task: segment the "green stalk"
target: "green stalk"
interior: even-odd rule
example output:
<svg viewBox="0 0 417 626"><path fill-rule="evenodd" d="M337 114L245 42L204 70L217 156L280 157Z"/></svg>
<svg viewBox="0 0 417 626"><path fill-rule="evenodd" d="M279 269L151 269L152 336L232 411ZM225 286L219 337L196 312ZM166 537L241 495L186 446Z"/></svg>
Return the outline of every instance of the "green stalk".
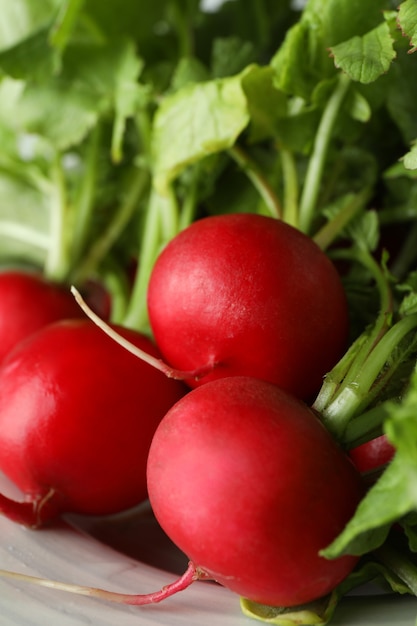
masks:
<svg viewBox="0 0 417 626"><path fill-rule="evenodd" d="M417 222L410 225L410 230L401 248L391 265L391 272L398 278L403 278L411 268L415 266L417 258Z"/></svg>
<svg viewBox="0 0 417 626"><path fill-rule="evenodd" d="M300 227L303 232L309 233L315 216L317 201L320 191L321 181L334 126L342 104L344 100L350 84L350 80L348 76L341 73L334 91L328 101L324 110L316 135L312 153L309 162L300 202Z"/></svg>
<svg viewBox="0 0 417 626"><path fill-rule="evenodd" d="M358 372L363 366L362 362L377 343L390 327L392 322L393 304L392 292L387 275L373 257L367 250L355 248L344 255L342 251L334 256L341 258L347 258L351 255L365 267L369 270L376 283L379 292L380 300L380 312L374 324L367 341L358 354L345 379L344 383L355 379Z"/></svg>
<svg viewBox="0 0 417 626"><path fill-rule="evenodd" d="M275 192L272 188L270 184L257 166L240 146L236 145L229 149L230 156L234 159L248 177L259 193L270 213L274 218L282 219L283 212L281 204Z"/></svg>
<svg viewBox="0 0 417 626"><path fill-rule="evenodd" d="M368 336L364 333L358 337L339 361L326 376L318 395L315 400L313 406L314 410L321 414L332 401L343 383L344 378L354 362L358 353L365 347L369 345Z"/></svg>
<svg viewBox="0 0 417 626"><path fill-rule="evenodd" d="M134 119L140 140L140 149L138 150L139 158L143 160L149 167L152 160L152 123L151 114L144 104L136 112Z"/></svg>
<svg viewBox="0 0 417 626"><path fill-rule="evenodd" d="M198 196L198 187L200 168L197 164L195 167L195 173L187 192L186 196L183 201L179 218L179 232L190 225L196 216Z"/></svg>
<svg viewBox="0 0 417 626"><path fill-rule="evenodd" d="M176 221L174 213L178 209L172 190L170 196L163 197L157 193L155 189L152 189L149 201L140 242L138 261L138 269L127 311L122 323L126 326L144 332L149 332L147 309L147 293L149 278L156 259L163 245L176 234L175 225L178 229L178 218Z"/></svg>
<svg viewBox="0 0 417 626"><path fill-rule="evenodd" d="M98 124L93 131L88 145L85 162L85 170L74 206L74 215L72 241L72 260L74 266L76 266L83 254L88 236L94 207L94 203L97 180L98 160L100 145L101 130Z"/></svg>
<svg viewBox="0 0 417 626"><path fill-rule="evenodd" d="M81 282L94 273L111 248L117 240L136 210L139 202L146 192L149 186L149 172L142 169L134 172L132 180L127 190L122 202L116 210L112 220L106 229L94 243L88 252L82 264L78 267L74 277L73 282Z"/></svg>
<svg viewBox="0 0 417 626"><path fill-rule="evenodd" d="M283 220L287 223L297 228L299 225L299 212L298 205L299 185L296 164L293 154L287 149L281 148L280 152L281 156L281 163L283 175L284 187L283 210Z"/></svg>
<svg viewBox="0 0 417 626"><path fill-rule="evenodd" d="M408 588L413 595L417 597L417 566L411 561L409 557L405 556L397 549L385 542L385 544L373 552L373 553L377 559L397 576Z"/></svg>
<svg viewBox="0 0 417 626"><path fill-rule="evenodd" d="M0 221L0 235L9 239L13 239L18 242L26 244L29 246L33 246L43 251L47 252L49 248L50 237L46 234L28 226L16 222L6 221Z"/></svg>
<svg viewBox="0 0 417 626"><path fill-rule="evenodd" d="M61 52L65 49L71 36L77 19L84 4L84 0L68 0L62 3L58 15L52 28L49 38L49 43Z"/></svg>
<svg viewBox="0 0 417 626"><path fill-rule="evenodd" d="M101 272L101 278L109 294L111 294L111 302L110 321L117 324L121 320L123 319L127 309L130 293L130 285L125 271L117 267L112 267Z"/></svg>
<svg viewBox="0 0 417 626"><path fill-rule="evenodd" d="M330 431L342 442L345 430L350 419L366 408L371 402L381 384L385 384L397 366L392 363L388 375L386 371L383 378L371 393L371 389L402 337L413 329L415 321L410 321L411 316L404 318L392 327L393 300L389 280L385 272L367 250L355 248L354 250L340 252L340 256L358 259L371 273L377 285L380 296L380 312L374 324L356 339L348 351L326 377L319 393L313 405Z"/></svg>
<svg viewBox="0 0 417 626"><path fill-rule="evenodd" d="M383 434L383 425L389 413L389 407L394 400L390 399L354 417L348 423L344 435L344 446L348 449L352 448L368 441L382 434Z"/></svg>
<svg viewBox="0 0 417 626"><path fill-rule="evenodd" d="M183 9L183 3L179 3L178 0L171 0L169 5L170 11L172 17L178 40L179 48L178 54L180 58L192 56L194 51L194 42L192 34L193 30L191 26L189 14L191 7L187 6Z"/></svg>
<svg viewBox="0 0 417 626"><path fill-rule="evenodd" d="M341 443L345 443L344 433L350 420L369 405L392 376L397 366L403 361L409 350L407 349L389 364L389 369L384 372L381 380L377 380L389 361L393 352L404 338L412 331L417 328L417 313L405 317L394 325L375 346L360 365L355 364L354 371L355 375L349 374L336 395L327 406L320 411L321 419L331 433L332 432Z"/></svg>
<svg viewBox="0 0 417 626"><path fill-rule="evenodd" d="M51 280L61 282L67 280L70 261L70 256L68 248L68 229L69 213L70 209L68 201L65 177L61 161L61 154L57 153L53 161L51 168L51 177L53 184L51 188L50 201L50 235L48 252L44 269L45 276Z"/></svg>
<svg viewBox="0 0 417 626"><path fill-rule="evenodd" d="M146 215L144 227L144 233L147 235L142 237L142 241L138 258L138 267L129 302L122 324L127 327L147 333L148 325L146 303L146 295L149 276L151 272L160 240L160 224L158 211L148 209Z"/></svg>
<svg viewBox="0 0 417 626"><path fill-rule="evenodd" d="M365 188L360 192L352 197L352 198L338 213L334 218L330 220L314 235L313 239L322 250L326 250L346 226L359 212L367 203L371 196L371 188Z"/></svg>
<svg viewBox="0 0 417 626"><path fill-rule="evenodd" d="M166 197L154 195L158 205L160 220L162 240L164 242L171 240L179 231L179 214L180 212L176 195L172 186L170 186L168 196Z"/></svg>
<svg viewBox="0 0 417 626"><path fill-rule="evenodd" d="M361 262L363 266L369 270L378 288L380 300L380 312L373 326L359 336L342 358L327 375L320 391L315 401L314 406L318 412L324 411L326 406L332 401L341 386L355 379L363 364L373 347L390 327L393 309L393 303L391 289L387 275L367 250L356 248L349 250L339 250L333 254L333 258L353 260Z"/></svg>
<svg viewBox="0 0 417 626"><path fill-rule="evenodd" d="M266 46L269 42L270 28L270 21L267 7L264 0L257 0L257 2L253 3L254 19L256 26L257 35L256 39L262 46Z"/></svg>

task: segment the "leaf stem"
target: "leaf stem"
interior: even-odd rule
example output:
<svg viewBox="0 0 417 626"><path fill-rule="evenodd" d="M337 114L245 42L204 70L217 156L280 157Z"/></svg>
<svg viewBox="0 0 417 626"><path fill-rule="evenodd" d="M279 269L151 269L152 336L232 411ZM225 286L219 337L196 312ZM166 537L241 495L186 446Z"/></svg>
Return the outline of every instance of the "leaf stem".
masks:
<svg viewBox="0 0 417 626"><path fill-rule="evenodd" d="M49 43L62 53L67 45L74 28L75 23L84 4L84 0L69 0L63 2L60 8L56 19L49 36Z"/></svg>
<svg viewBox="0 0 417 626"><path fill-rule="evenodd" d="M383 425L389 413L389 407L393 400L389 399L384 402L379 404L352 418L347 425L344 436L344 446L348 449L353 448L372 439L377 437L383 433Z"/></svg>
<svg viewBox="0 0 417 626"><path fill-rule="evenodd" d="M97 166L100 144L101 129L98 123L93 131L88 144L85 162L85 170L78 191L78 195L75 201L72 241L72 265L76 266L84 251L89 231L94 204L95 192L97 177Z"/></svg>
<svg viewBox="0 0 417 626"><path fill-rule="evenodd" d="M304 183L300 203L300 229L306 233L310 232L315 215L317 200L319 195L323 172L334 125L346 94L350 84L350 80L347 75L340 73L336 87L327 103L320 121L316 135L312 154L310 158Z"/></svg>
<svg viewBox="0 0 417 626"><path fill-rule="evenodd" d="M299 225L299 210L298 205L299 187L296 163L293 154L288 149L282 148L280 151L284 185L283 211L283 220L287 223L297 228Z"/></svg>
<svg viewBox="0 0 417 626"><path fill-rule="evenodd" d="M170 240L178 231L178 216L174 214L178 209L173 191L167 196L161 196L156 190L152 188L146 212L144 225L141 233L138 260L138 268L126 314L123 320L123 325L144 332L148 332L148 319L146 298L150 274L158 254L166 241Z"/></svg>
<svg viewBox="0 0 417 626"><path fill-rule="evenodd" d="M50 235L48 252L45 264L44 272L46 277L52 280L59 282L66 280L69 268L68 233L68 215L69 209L65 177L61 161L61 154L56 152L51 168L51 177L53 184L51 188L50 203Z"/></svg>
<svg viewBox="0 0 417 626"><path fill-rule="evenodd" d="M274 218L282 219L283 213L282 207L280 201L275 192L272 188L269 182L254 162L244 150L239 145L235 145L229 149L229 154L237 163L248 177L259 193L270 213Z"/></svg>
<svg viewBox="0 0 417 626"><path fill-rule="evenodd" d="M50 237L46 234L28 226L18 223L6 220L4 221L0 221L0 235L38 248L43 251L47 252L49 248Z"/></svg>
<svg viewBox="0 0 417 626"><path fill-rule="evenodd" d="M412 314L403 318L393 325L375 345L364 355L360 354L358 360L354 360L351 368L337 391L328 404L319 410L315 402L314 408L319 411L321 419L328 429L342 444L346 444L345 432L350 420L366 408L378 394L392 376L399 364L404 361L410 350L416 344L416 337L394 359L393 352L409 333L417 328L417 314ZM363 427L367 429L367 423Z"/></svg>
<svg viewBox="0 0 417 626"><path fill-rule="evenodd" d="M147 191L149 184L149 172L145 169L140 169L138 172L136 168L132 175L132 179L121 203L115 212L113 218L105 230L93 244L86 255L85 259L76 270L73 277L73 282L81 282L93 273L107 254L131 219L137 207L140 200Z"/></svg>
<svg viewBox="0 0 417 626"><path fill-rule="evenodd" d="M180 231L189 226L195 218L197 206L197 195L200 170L198 164L195 168L195 174L192 179L191 183L187 191L186 196L183 201L179 218L179 225L178 230Z"/></svg>
<svg viewBox="0 0 417 626"><path fill-rule="evenodd" d="M394 258L390 268L393 275L400 279L404 277L410 269L415 265L417 257L417 224L415 221L410 227L408 235L404 241L396 257Z"/></svg>
<svg viewBox="0 0 417 626"><path fill-rule="evenodd" d="M349 202L339 211L335 217L327 222L313 237L313 239L322 250L326 250L344 228L359 212L367 203L371 196L371 188L365 188L353 196Z"/></svg>
<svg viewBox="0 0 417 626"><path fill-rule="evenodd" d="M190 20L191 20L189 13L192 7L187 6L185 11L184 8L177 0L171 0L169 7L178 39L179 50L178 51L179 58L192 56L194 49L194 44Z"/></svg>
<svg viewBox="0 0 417 626"><path fill-rule="evenodd" d="M359 336L347 352L326 377L313 406L326 426L341 443L345 444L345 431L350 420L366 409L382 386L386 385L399 363L400 359L408 353L406 348L396 360L392 354L404 336L417 326L417 316L410 315L401 319L392 327L393 302L391 289L387 273L375 260L368 250L356 247L351 250L341 252L342 256L353 257L363 264L371 273L377 285L380 295L380 312L374 324Z"/></svg>
<svg viewBox="0 0 417 626"><path fill-rule="evenodd" d="M413 595L417 596L417 567L410 559L406 557L397 549L389 545L386 541L381 547L373 551L374 556L384 565L390 570L392 570L399 579L404 582Z"/></svg>

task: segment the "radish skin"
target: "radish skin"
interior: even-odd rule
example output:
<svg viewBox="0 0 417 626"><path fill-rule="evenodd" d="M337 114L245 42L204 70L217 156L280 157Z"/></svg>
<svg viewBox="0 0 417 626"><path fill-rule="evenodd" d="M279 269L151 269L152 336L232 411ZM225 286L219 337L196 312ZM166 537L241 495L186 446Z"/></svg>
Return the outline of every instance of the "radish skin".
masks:
<svg viewBox="0 0 417 626"><path fill-rule="evenodd" d="M82 318L82 313L76 305L69 291L63 286L49 282L40 273L18 270L5 270L0 272L0 363L9 352L22 340L46 325L62 319L75 318Z"/></svg>
<svg viewBox="0 0 417 626"><path fill-rule="evenodd" d="M136 505L147 498L146 471L147 455L154 431L166 412L188 390L182 383L169 379L149 365L133 356L110 339L88 319L56 322L42 329L21 343L5 360L0 370L0 469L25 496L21 503L0 497L0 512L16 521L31 527L38 527L67 512L96 515L116 513ZM118 327L118 332L142 349L156 357L159 353L150 340L139 333Z"/></svg>
<svg viewBox="0 0 417 626"><path fill-rule="evenodd" d="M207 374L187 381L193 388L216 378L238 375L254 376L271 382L305 400L310 400L320 388L324 376L340 358L346 347L349 324L347 303L340 277L328 257L309 237L280 220L255 214L231 214L205 218L194 222L171 240L156 260L150 278L148 292L148 312L153 335L165 361L175 370L195 372L212 365Z"/></svg>

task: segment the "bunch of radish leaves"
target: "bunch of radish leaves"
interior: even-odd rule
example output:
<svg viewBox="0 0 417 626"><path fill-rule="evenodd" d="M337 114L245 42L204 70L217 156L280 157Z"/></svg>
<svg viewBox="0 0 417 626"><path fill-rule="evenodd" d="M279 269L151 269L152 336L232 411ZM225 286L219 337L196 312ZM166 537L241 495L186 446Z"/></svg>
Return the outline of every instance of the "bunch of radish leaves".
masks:
<svg viewBox="0 0 417 626"><path fill-rule="evenodd" d="M415 371L417 351L417 53L417 1L311 0L307 3L267 0L229 0L213 10L196 0L113 0L104 3L96 0L0 0L2 19L0 30L0 262L4 265L36 266L50 280L79 285L90 279L99 280L111 294L112 321L148 333L146 297L149 274L162 247L199 216L249 211L282 219L312 237L340 267L349 301L352 323L350 349L326 378L314 405L332 434L346 449L384 433L396 448L395 457L369 490L345 531L324 552L329 558L352 553L364 556L359 568L321 604L289 611L242 602L243 611L269 623L328 623L340 597L363 582L382 579L395 592L417 595L417 571L414 554L417 549L417 447L417 375ZM399 540L390 533L393 525L404 528ZM128 276L133 261L135 270L131 285Z"/></svg>

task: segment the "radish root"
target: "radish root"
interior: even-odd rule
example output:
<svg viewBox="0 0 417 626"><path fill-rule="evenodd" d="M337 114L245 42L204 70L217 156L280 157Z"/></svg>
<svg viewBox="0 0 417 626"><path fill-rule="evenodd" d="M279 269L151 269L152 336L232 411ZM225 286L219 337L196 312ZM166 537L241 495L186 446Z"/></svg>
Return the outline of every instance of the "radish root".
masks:
<svg viewBox="0 0 417 626"><path fill-rule="evenodd" d="M216 362L209 363L202 367L191 371L184 371L173 368L160 359L153 356L140 349L120 335L117 331L100 318L87 304L77 289L71 285L71 292L74 296L77 302L88 318L92 321L104 332L112 339L135 356L139 358L161 372L169 378L183 381L192 379L198 380L212 371L216 365Z"/></svg>
<svg viewBox="0 0 417 626"><path fill-rule="evenodd" d="M6 578L13 580L37 585L74 594L97 598L115 603L134 606L141 606L158 603L186 589L194 582L198 580L208 580L207 574L190 561L186 570L181 577L157 591L146 594L131 594L119 593L97 588L84 586L62 582L0 569L0 576Z"/></svg>

